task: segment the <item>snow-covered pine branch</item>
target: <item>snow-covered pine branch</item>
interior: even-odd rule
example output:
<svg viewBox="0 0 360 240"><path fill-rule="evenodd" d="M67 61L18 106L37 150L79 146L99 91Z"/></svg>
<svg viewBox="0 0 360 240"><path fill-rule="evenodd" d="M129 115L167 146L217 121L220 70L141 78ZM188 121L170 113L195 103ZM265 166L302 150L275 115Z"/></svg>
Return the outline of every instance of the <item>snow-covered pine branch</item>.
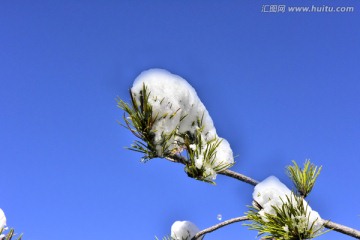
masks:
<svg viewBox="0 0 360 240"><path fill-rule="evenodd" d="M136 79L131 90L131 104L128 104L121 100L118 101L118 106L127 112L128 116L124 116L126 127L132 131L140 140L136 141L130 149L144 153L143 160L147 160L158 157L163 158L181 154L185 149L187 153L185 172L191 177L200 180L212 183L216 178L217 173L222 171L230 167L234 164L234 159L232 150L227 140L218 136L211 117L192 86L184 79L167 71L159 69L151 69L140 74Z"/></svg>
<svg viewBox="0 0 360 240"><path fill-rule="evenodd" d="M227 140L218 136L212 120L206 108L188 82L182 78L167 71L159 69L151 69L140 74L136 79L130 91L131 104L118 99L118 107L124 110L124 126L138 138L128 149L143 153L142 162L155 158L164 158L173 162L184 164L186 173L191 177L203 181L213 183L218 173L225 175L255 186L253 196L254 204L246 216L230 219L201 231L190 221L175 222L171 229L171 239L191 240L202 239L204 235L225 226L236 222L250 220L251 224L245 224L252 229L257 230L259 235L265 235L262 239L279 239L294 240L311 239L324 233L324 227L360 239L360 231L333 222L321 219L319 214L311 209L309 205L304 199L311 191L319 174L321 169L306 161L302 170L295 161L293 166L287 166L287 172L297 189L296 193L291 191L275 177L271 176L260 183L253 179L242 174L228 170L234 163L233 153ZM182 156L185 151L187 156Z"/></svg>
<svg viewBox="0 0 360 240"><path fill-rule="evenodd" d="M266 234L267 238L286 239L311 239L323 234L324 223L317 212L312 210L308 204L301 196L297 196L274 176L270 176L255 186L253 194L253 208L248 212L247 216L252 222L251 224L247 224L250 228L256 230L261 234Z"/></svg>

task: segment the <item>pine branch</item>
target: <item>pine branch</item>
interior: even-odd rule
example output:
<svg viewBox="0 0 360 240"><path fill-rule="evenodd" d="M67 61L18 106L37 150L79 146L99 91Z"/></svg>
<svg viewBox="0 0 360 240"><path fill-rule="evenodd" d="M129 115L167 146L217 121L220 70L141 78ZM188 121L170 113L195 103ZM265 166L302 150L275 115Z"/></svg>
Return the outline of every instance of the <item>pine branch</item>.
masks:
<svg viewBox="0 0 360 240"><path fill-rule="evenodd" d="M347 235L355 238L360 239L360 231L340 224L338 224L328 220L322 220L325 222L324 227ZM241 181L249 184L255 186L259 183L255 180L249 177L239 173L229 170L225 170L219 173L220 174L221 174ZM183 156L179 155L174 155L166 157L166 159L172 162L186 164L186 160ZM203 230L204 231L207 229Z"/></svg>
<svg viewBox="0 0 360 240"><path fill-rule="evenodd" d="M258 181L255 180L249 177L239 173L227 169L220 172L218 173L222 175L223 175L236 179L254 186L258 184ZM186 164L187 160L182 156L180 155L174 155L170 156L167 156L166 159L172 162Z"/></svg>
<svg viewBox="0 0 360 240"><path fill-rule="evenodd" d="M307 159L302 170L297 163L293 160L293 166L287 166L287 173L290 178L293 182L296 187L297 191L305 198L310 193L314 186L317 178L321 172L322 166L318 167L313 164L308 160Z"/></svg>
<svg viewBox="0 0 360 240"><path fill-rule="evenodd" d="M263 209L260 204L250 207L250 211L246 213L251 223L246 225L249 229L258 231L258 236L265 235L264 239L273 239L271 238L280 239L312 239L329 231L323 231L324 222L323 222L318 214L312 212L308 205L301 196L298 196L293 193L281 197L279 197L281 202L275 202L261 203L265 205L271 204L272 209Z"/></svg>
<svg viewBox="0 0 360 240"><path fill-rule="evenodd" d="M171 155L173 156L168 156L164 159L166 159L172 162L179 163L186 165L187 159L180 155Z"/></svg>
<svg viewBox="0 0 360 240"><path fill-rule="evenodd" d="M1 229L0 230L0 239L3 240L15 240L15 239L12 238L16 235L18 234L15 234L15 232L13 228L11 228L7 234L3 234L4 228L3 228ZM22 240L20 239L22 239L22 235L24 234L20 234L17 238L16 240Z"/></svg>
<svg viewBox="0 0 360 240"><path fill-rule="evenodd" d="M228 169L218 173L222 175L228 176L241 181L249 184L255 186L258 184L258 181L255 180L242 174L232 171Z"/></svg>
<svg viewBox="0 0 360 240"><path fill-rule="evenodd" d="M329 221L327 221L324 225L326 228L331 229L338 232L342 233L355 238L360 239L360 231L357 230L346 226Z"/></svg>
<svg viewBox="0 0 360 240"><path fill-rule="evenodd" d="M167 140L173 136L175 132L169 134L169 136L164 135L162 145L162 156L159 156L156 151L153 141L154 134L151 127L159 116L152 116L152 112L151 105L147 104L149 95L145 86L143 86L143 93L140 97L140 104L139 106L131 93L132 106L127 104L121 100L118 101L118 106L130 115L130 121L124 114L125 127L129 129L135 136L146 142L146 144L136 140L130 149L136 151L144 153L144 160L146 160L157 157L162 157L170 161L183 164L188 166L189 160L179 154L172 154L168 149ZM304 165L304 169L301 173L297 174L301 169L296 165L288 168L289 174L294 180L295 184L303 196L305 196L310 192L321 169L314 169L314 166L309 166L309 162ZM357 230L329 221L328 220L324 226L329 229L360 239L360 232ZM236 179L254 186L258 185L258 181L239 173L227 169L217 172L220 174ZM226 221L207 229L203 230L205 234L228 224L232 223L230 219L229 223ZM311 185L309 189L303 189L302 185L307 186ZM307 180L308 178L311 184Z"/></svg>
<svg viewBox="0 0 360 240"><path fill-rule="evenodd" d="M142 89L137 93L133 94L130 89L131 104L128 104L120 99L118 99L118 106L125 111L123 118L125 123L120 125L122 125L135 135L138 139L133 143L129 149L138 152L143 153L142 161L146 161L154 158L164 158L172 162L184 164L186 173L191 177L199 180L212 183L217 173L236 179L256 187L259 182L242 174L226 169L233 165L233 158L229 164L218 164L214 166L216 153L221 141L216 138L204 141L205 146L203 147L203 117L197 120L198 131L179 132L180 127L180 123L174 128L173 131L160 131L156 127L157 123L166 119L172 120L180 112L180 108L175 110L162 111L160 115L157 111L153 111L152 105L149 101L150 97L150 92L143 82ZM321 170L307 161L302 170L294 161L294 166L288 166L288 174L293 181L299 193L303 199L310 193ZM324 227L350 236L355 238L360 239L360 231L330 221L322 220ZM228 220L211 227L200 232L192 239L194 240L206 234L231 223L241 221L250 220L251 217L246 216ZM210 166L197 166L195 160L199 160L198 155L204 158L204 163ZM155 96L153 100L161 105L165 98L159 99ZM188 155L188 159L179 154L186 148ZM6 240L10 240L13 234L13 230L10 230ZM180 116L180 122L185 118L187 114ZM282 209L275 209L279 213L283 213ZM293 211L297 210L294 207ZM0 228L0 235L2 230Z"/></svg>
<svg viewBox="0 0 360 240"><path fill-rule="evenodd" d="M196 240L200 238L202 236L206 234L214 231L227 225L238 222L249 220L247 216L241 216L243 217L239 217L227 220L215 225L205 229L197 233L191 240Z"/></svg>

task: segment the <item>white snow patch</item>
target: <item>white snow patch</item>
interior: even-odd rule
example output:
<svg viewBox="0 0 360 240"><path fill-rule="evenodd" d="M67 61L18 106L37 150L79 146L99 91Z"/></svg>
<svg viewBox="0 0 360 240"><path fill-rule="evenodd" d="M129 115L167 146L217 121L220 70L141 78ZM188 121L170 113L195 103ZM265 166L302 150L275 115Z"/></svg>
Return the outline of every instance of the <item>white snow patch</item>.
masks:
<svg viewBox="0 0 360 240"><path fill-rule="evenodd" d="M253 198L262 208L259 213L264 221L268 221L267 220L265 213L274 215L275 213L273 206L281 208L282 204L288 202L286 197L292 198L294 204L295 202L292 191L277 178L274 176L270 176L255 186L253 194ZM305 229L305 225L307 222L307 217L309 217L308 230L314 222L314 230L319 230L322 226L323 222L320 216L317 212L312 210L311 208L305 200L303 199L304 207L307 207L307 211L306 216L298 216L299 223L303 223Z"/></svg>
<svg viewBox="0 0 360 240"><path fill-rule="evenodd" d="M263 218L264 221L266 221L265 213L272 214L276 214L272 206L280 207L283 204L281 200L286 201L286 195L290 197L292 192L282 183L274 176L271 176L266 179L260 183L255 186L253 194L253 198L263 209L258 212Z"/></svg>
<svg viewBox="0 0 360 240"><path fill-rule="evenodd" d="M200 231L196 225L189 221L177 221L175 222L174 222L171 228L171 237L176 240L190 240ZM204 238L202 237L201 237L200 240Z"/></svg>
<svg viewBox="0 0 360 240"><path fill-rule="evenodd" d="M214 179L217 175L211 170L220 164L234 164L233 154L229 144L225 139L219 138L216 132L212 119L204 105L200 100L195 90L186 80L163 69L151 69L141 73L135 80L131 90L138 102L144 84L150 93L149 102L152 106L153 116L159 116L153 127L155 131L155 144L157 144L157 152L160 157L162 154L160 145L162 138L162 134L170 134L177 126L179 134L187 132L195 133L198 128L197 121L201 118L203 124L202 139L206 142L218 137L222 142L217 150L216 158L212 166L205 166L203 158L200 156L195 162L197 168L206 167L211 169L207 170L211 174L210 178ZM178 138L170 139L171 144L168 150L182 151L177 144ZM161 119L161 116L171 116L175 115L171 118L167 117ZM206 149L198 149L202 154ZM196 145L189 146L194 150Z"/></svg>
<svg viewBox="0 0 360 240"><path fill-rule="evenodd" d="M2 209L0 207L0 229L5 228L6 224L6 218L4 213Z"/></svg>
<svg viewBox="0 0 360 240"><path fill-rule="evenodd" d="M194 132L197 126L192 124L204 115L203 122L205 127L204 132L207 136L207 139L211 139L216 136L216 131L214 127L213 122L208 112L203 104L198 97L196 92L192 86L184 79L165 70L159 69L151 69L141 73L135 80L133 84L132 91L138 97L145 83L150 93L150 97L149 101L153 108L154 115L159 114L159 116L166 114L178 113L171 119L165 118L156 122L155 127L158 131L156 134L159 140L162 132L167 133L171 132L180 122L180 118L186 116L180 125L180 132L184 132L189 131Z"/></svg>

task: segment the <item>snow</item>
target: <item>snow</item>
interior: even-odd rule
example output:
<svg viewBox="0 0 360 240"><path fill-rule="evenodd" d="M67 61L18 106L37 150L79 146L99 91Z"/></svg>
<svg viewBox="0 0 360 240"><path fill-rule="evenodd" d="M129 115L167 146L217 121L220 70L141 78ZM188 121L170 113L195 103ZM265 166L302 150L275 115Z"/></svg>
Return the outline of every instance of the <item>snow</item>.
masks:
<svg viewBox="0 0 360 240"><path fill-rule="evenodd" d="M192 124L204 115L203 122L205 127L204 132L208 139L211 139L217 134L212 120L208 112L203 104L198 97L196 92L192 86L184 79L165 70L159 69L151 69L141 73L135 80L133 84L132 91L138 98L139 96L144 84L145 84L150 92L150 97L149 101L153 108L154 115L159 114L160 117L167 113L169 116L177 112L173 118L163 118L157 121L154 127L158 130L156 133L156 139L161 139L161 132L169 133L180 124L180 132L184 132L189 131L194 132L197 126ZM181 123L180 123L180 119L185 116L186 116Z"/></svg>
<svg viewBox="0 0 360 240"><path fill-rule="evenodd" d="M283 204L281 200L286 200L286 195L291 197L291 191L282 183L274 176L271 176L266 179L260 183L255 186L253 194L253 198L263 209L259 211L259 214L263 216L267 213L272 214L276 214L272 206L276 206L279 207ZM263 218L265 221L265 217Z"/></svg>
<svg viewBox="0 0 360 240"><path fill-rule="evenodd" d="M6 225L6 218L4 213L2 209L0 207L0 229L4 228Z"/></svg>
<svg viewBox="0 0 360 240"><path fill-rule="evenodd" d="M178 221L174 222L171 228L171 235L172 239L179 240L190 240L200 231L196 225L189 221ZM201 237L200 240L204 238L202 237Z"/></svg>
<svg viewBox="0 0 360 240"><path fill-rule="evenodd" d="M163 154L161 144L164 134L169 135L174 129L178 128L178 133L188 133L195 134L199 127L197 122L202 119L202 127L204 128L201 134L201 138L205 146L204 149L199 149L200 155L195 161L196 167L206 169L209 179L215 179L216 175L214 168L221 164L234 164L233 154L229 143L225 139L218 137L213 121L204 105L199 98L194 88L184 79L163 69L151 69L141 73L135 80L131 89L134 98L139 102L142 89L144 84L150 93L149 102L152 106L153 116L159 116L153 126L155 133L155 142L157 153L160 157ZM216 157L212 164L207 164L201 154L205 153L206 142L215 138L221 139L221 143L217 150ZM183 150L178 144L178 141L183 142L179 137L173 137L169 140L171 144L168 149L169 150L177 153ZM197 146L191 143L190 148L194 150Z"/></svg>
<svg viewBox="0 0 360 240"><path fill-rule="evenodd" d="M218 137L221 142L217 150L215 162L215 165L218 165L224 163L230 164L234 163L233 153L230 146L229 142L225 139L220 137Z"/></svg>
<svg viewBox="0 0 360 240"><path fill-rule="evenodd" d="M286 196L293 199L293 194L291 190L278 179L274 176L270 176L255 186L253 194L253 198L262 208L259 213L264 221L268 221L267 220L265 213L274 215L275 213L273 206L281 208L282 205L287 202ZM306 216L293 216L295 222L296 217L298 224L303 224L302 228L306 229L305 228L307 222L307 228L309 229L314 222L314 231L321 229L323 222L318 212L312 210L311 208L305 200L303 200L304 206L307 210ZM288 229L288 226L284 226L284 228ZM301 228L301 226L298 227Z"/></svg>

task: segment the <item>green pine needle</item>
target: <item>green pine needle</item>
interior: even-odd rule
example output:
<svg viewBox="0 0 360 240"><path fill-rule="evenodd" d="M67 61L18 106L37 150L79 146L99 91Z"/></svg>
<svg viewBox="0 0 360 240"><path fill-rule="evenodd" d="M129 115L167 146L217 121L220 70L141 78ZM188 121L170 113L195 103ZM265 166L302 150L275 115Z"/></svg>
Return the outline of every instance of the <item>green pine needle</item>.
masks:
<svg viewBox="0 0 360 240"><path fill-rule="evenodd" d="M5 238L3 239L8 240L16 240L14 239L12 238L16 235L14 230L12 227L6 235L5 233ZM17 240L21 240L22 239L22 235L24 234L20 234L16 239ZM1 229L0 230L0 235L3 234L4 228L3 228Z"/></svg>
<svg viewBox="0 0 360 240"><path fill-rule="evenodd" d="M179 155L184 149L187 150L187 156L185 170L189 177L190 177L213 184L216 184L209 179L213 172L209 172L209 166L211 166L211 171L220 172L232 166L234 164L215 164L216 155L217 149L222 142L216 137L211 140L205 140L202 133L204 129L203 122L204 114L191 124L196 130L193 132L188 131L183 133L179 133L179 125L174 128L170 133L161 133L160 140L155 141L155 137L157 133L154 125L157 121L168 118L170 121L181 109L169 113L165 113L160 116L153 113L152 105L149 101L151 92L150 93L144 83L138 97L130 91L131 103L129 104L120 99L117 99L118 107L124 111L123 119L125 124L119 123L133 133L138 139L134 141L128 149L143 154L141 160L144 162L157 157L164 158ZM204 163L201 168L197 168L195 164L195 159L202 157ZM153 100L163 102L164 98L160 100L155 96L151 96ZM180 123L186 116L180 116ZM195 150L191 148L190 145L195 146Z"/></svg>
<svg viewBox="0 0 360 240"><path fill-rule="evenodd" d="M328 231L323 231L324 224L319 228L315 230L314 223L322 220L318 219L310 225L309 220L310 214L307 209L309 207L304 202L302 198L295 195L285 196L287 201L283 201L282 207L272 206L276 214L271 214L265 213L265 217L259 214L259 209L251 206L249 211L247 213L248 218L253 222L249 224L244 224L250 228L248 229L258 231L258 236L263 235L262 239L273 239L296 240L311 239L320 236Z"/></svg>
<svg viewBox="0 0 360 240"><path fill-rule="evenodd" d="M153 113L152 106L149 101L150 93L144 84L137 101L136 96L130 90L131 104L125 102L119 98L117 100L118 107L125 111L123 118L125 124L120 124L134 134L139 140L137 140L127 149L138 152L143 153L142 161L144 162L157 157L166 157L171 155L169 140L176 136L177 128L168 134L162 133L160 142L155 142L155 136L156 130L154 130L154 124L162 118L173 118L177 114L178 110L173 113L168 113L161 116ZM160 146L160 148L155 147Z"/></svg>
<svg viewBox="0 0 360 240"><path fill-rule="evenodd" d="M215 185L215 182L209 179L210 175L207 171L206 167L209 166L217 173L222 171L232 166L233 164L222 163L215 166L216 153L217 149L222 142L216 137L210 140L206 141L203 138L202 132L204 128L202 124L202 119L198 119L196 123L198 127L194 134L188 132L184 134L180 134L180 136L184 141L183 146L187 149L188 157L187 166L186 164L185 170L189 177ZM200 169L195 165L196 161L199 157L203 158L203 164Z"/></svg>
<svg viewBox="0 0 360 240"><path fill-rule="evenodd" d="M299 167L295 161L292 161L294 165L292 166L288 166L287 169L287 173L293 182L297 190L301 196L305 197L309 195L315 184L316 180L320 173L322 168L322 166L318 167L313 164L308 160L306 160L303 169L299 168Z"/></svg>

